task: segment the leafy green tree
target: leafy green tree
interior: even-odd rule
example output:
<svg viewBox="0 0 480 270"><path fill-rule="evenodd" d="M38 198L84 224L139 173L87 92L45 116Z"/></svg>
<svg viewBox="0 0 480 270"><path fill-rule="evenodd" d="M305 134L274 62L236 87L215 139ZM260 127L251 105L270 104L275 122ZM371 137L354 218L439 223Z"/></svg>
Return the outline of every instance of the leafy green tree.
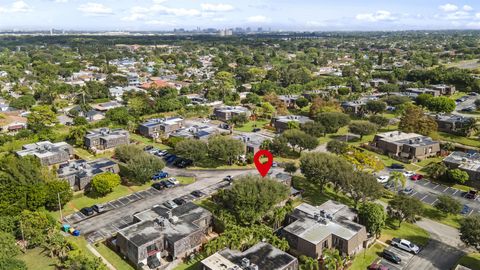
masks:
<svg viewBox="0 0 480 270"><path fill-rule="evenodd" d="M122 145L115 148L115 158L122 162L127 162L136 156L142 155L144 152L141 148L137 146L132 144L133 145Z"/></svg>
<svg viewBox="0 0 480 270"><path fill-rule="evenodd" d="M346 262L340 254L339 250L335 248L327 248L329 249L324 249L322 252L322 266L326 269L344 269L345 266L346 268Z"/></svg>
<svg viewBox="0 0 480 270"><path fill-rule="evenodd" d="M240 141L229 137L217 135L209 138L208 141L208 153L210 157L220 161L226 162L224 163L228 164L232 164L240 155L244 154L245 150L245 145Z"/></svg>
<svg viewBox="0 0 480 270"><path fill-rule="evenodd" d="M321 137L325 132L325 128L321 123L312 121L310 122L306 122L306 123L301 125L300 128L301 130L310 135L316 137Z"/></svg>
<svg viewBox="0 0 480 270"><path fill-rule="evenodd" d="M80 126L78 126L71 128L67 137L68 140L73 142L73 144L80 147L84 145L84 137L86 134L88 130L86 126L82 125Z"/></svg>
<svg viewBox="0 0 480 270"><path fill-rule="evenodd" d="M290 147L287 140L284 136L277 136L270 142L268 144L266 149L271 150L272 154L284 157L290 152Z"/></svg>
<svg viewBox="0 0 480 270"><path fill-rule="evenodd" d="M36 102L35 98L31 95L25 95L11 101L9 105L14 108L26 110L28 110L37 103Z"/></svg>
<svg viewBox="0 0 480 270"><path fill-rule="evenodd" d="M112 122L117 124L120 125L127 125L129 121L131 121L133 118L126 107L119 107L110 110L105 114L106 118Z"/></svg>
<svg viewBox="0 0 480 270"><path fill-rule="evenodd" d="M404 111L400 119L399 128L401 131L409 133L415 132L424 135L428 135L433 132L436 131L438 126L435 120L431 117L425 114L421 108L416 106L408 106Z"/></svg>
<svg viewBox="0 0 480 270"><path fill-rule="evenodd" d="M307 106L309 102L305 97L299 97L295 102L295 103L298 107L303 108Z"/></svg>
<svg viewBox="0 0 480 270"><path fill-rule="evenodd" d="M20 254L20 250L19 246L16 245L16 240L14 236L12 234L5 232L0 231L0 259L5 258L12 258Z"/></svg>
<svg viewBox="0 0 480 270"><path fill-rule="evenodd" d="M364 135L371 135L376 133L377 129L377 125L366 121L356 121L358 122L354 122L350 123L349 127L349 131L354 134L360 135L360 139L362 139Z"/></svg>
<svg viewBox="0 0 480 270"><path fill-rule="evenodd" d="M165 167L165 163L160 159L155 156L150 155L144 152L142 154L133 156L132 158L127 161L126 168L127 172L120 172L128 177L131 180L138 183L144 183L150 180L153 175Z"/></svg>
<svg viewBox="0 0 480 270"><path fill-rule="evenodd" d="M418 106L427 107L431 100L432 100L433 96L429 94L423 93L424 94L420 94L415 98L415 102Z"/></svg>
<svg viewBox="0 0 480 270"><path fill-rule="evenodd" d="M62 264L62 269L70 269L93 270L108 270L107 266L102 262L102 259L97 257L93 258L84 254L81 250L73 250L68 253L67 258Z"/></svg>
<svg viewBox="0 0 480 270"><path fill-rule="evenodd" d="M330 152L339 155L347 154L349 147L348 143L341 141L336 140L332 140L327 143L326 149Z"/></svg>
<svg viewBox="0 0 480 270"><path fill-rule="evenodd" d="M232 188L220 190L214 197L214 200L220 204L231 213L234 215L239 223L245 225L251 225L261 220L265 215L269 211L280 202L287 199L289 194L289 189L284 185L276 181L255 176L245 176L235 180Z"/></svg>
<svg viewBox="0 0 480 270"><path fill-rule="evenodd" d="M285 164L284 169L285 172L290 174L293 175L298 169L298 168L295 163L291 162L289 162Z"/></svg>
<svg viewBox="0 0 480 270"><path fill-rule="evenodd" d="M447 166L442 162L438 162L434 163L431 163L427 165L424 169L424 170L429 177L433 179L438 180L445 176L448 170Z"/></svg>
<svg viewBox="0 0 480 270"><path fill-rule="evenodd" d="M439 96L441 97L435 97L431 99L427 102L427 108L431 111L439 113L450 113L454 111L456 107L456 105L455 101L449 98L444 96Z"/></svg>
<svg viewBox="0 0 480 270"><path fill-rule="evenodd" d="M386 109L386 103L382 101L370 100L365 105L367 111L372 112L370 113L376 114L384 112Z"/></svg>
<svg viewBox="0 0 480 270"><path fill-rule="evenodd" d="M381 197L383 192L383 186L377 182L375 177L370 173L359 171L355 171L348 177L339 177L339 184L344 192L348 193L352 199L354 203L354 207L357 208L359 201L362 200L365 202L370 199L377 199Z"/></svg>
<svg viewBox="0 0 480 270"><path fill-rule="evenodd" d="M300 130L294 129L290 129L285 131L282 135L293 148L298 148L300 153L304 150L306 149L311 150L315 149L318 145L318 141L316 137L311 136Z"/></svg>
<svg viewBox="0 0 480 270"><path fill-rule="evenodd" d="M78 116L73 119L73 125L77 126L86 125L88 124L88 122L86 118L84 117Z"/></svg>
<svg viewBox="0 0 480 270"><path fill-rule="evenodd" d="M303 155L300 159L300 167L301 171L309 182L319 185L321 193L322 192L326 184L333 181L338 181L343 177L347 177L352 171L352 166L344 159L340 157L326 153L312 152Z"/></svg>
<svg viewBox="0 0 480 270"><path fill-rule="evenodd" d="M54 125L58 123L58 121L56 115L49 106L41 105L43 106L38 106L34 107L31 109L31 113L27 116L27 124L29 129L35 132L38 132L43 131L49 127Z"/></svg>
<svg viewBox="0 0 480 270"><path fill-rule="evenodd" d="M27 266L26 266L25 262L22 261L14 258L0 258L0 270L28 270Z"/></svg>
<svg viewBox="0 0 480 270"><path fill-rule="evenodd" d="M400 227L402 222L405 221L412 223L416 222L416 217L423 213L423 205L421 201L413 197L402 195L395 195L395 197L388 203L387 212L390 217L398 220L399 224L397 225Z"/></svg>
<svg viewBox="0 0 480 270"><path fill-rule="evenodd" d="M470 246L474 247L478 250L480 246L480 215L472 215L467 217L460 221L460 239L466 244Z"/></svg>
<svg viewBox="0 0 480 270"><path fill-rule="evenodd" d="M345 126L349 124L350 120L349 116L343 113L335 112L324 112L326 113L321 113L316 116L315 120L322 124L325 128L325 133L337 133L340 128Z"/></svg>
<svg viewBox="0 0 480 270"><path fill-rule="evenodd" d="M46 184L46 196L45 207L50 210L58 210L59 207L58 196L60 197L60 204L63 206L70 201L73 197L73 193L68 181L55 179L53 180L49 180Z"/></svg>
<svg viewBox="0 0 480 270"><path fill-rule="evenodd" d="M441 195L437 197L438 201L435 203L435 207L442 212L446 214L457 214L461 211L462 205L459 201L447 195Z"/></svg>
<svg viewBox="0 0 480 270"><path fill-rule="evenodd" d="M396 171L392 171L389 176L388 181L393 183L394 185L394 189L397 190L398 190L399 187L404 188L406 184L406 180L407 180L405 176L402 172Z"/></svg>
<svg viewBox="0 0 480 270"><path fill-rule="evenodd" d="M452 169L447 171L447 175L449 180L456 183L463 184L469 180L469 176L468 173L462 170L458 169Z"/></svg>
<svg viewBox="0 0 480 270"><path fill-rule="evenodd" d="M396 84L384 84L379 86L378 90L381 92L391 94L389 93L399 92L399 86Z"/></svg>
<svg viewBox="0 0 480 270"><path fill-rule="evenodd" d="M192 160L194 163L203 161L207 156L208 152L208 146L206 142L199 140L191 139L187 139L180 142L175 145L175 150L178 154L179 155L185 158Z"/></svg>
<svg viewBox="0 0 480 270"><path fill-rule="evenodd" d="M300 269L305 270L318 270L320 269L318 260L314 258L303 255L302 254L299 258L301 264L300 265Z"/></svg>
<svg viewBox="0 0 480 270"><path fill-rule="evenodd" d="M94 176L91 182L91 186L93 191L98 194L102 196L104 196L109 193L113 191L113 189L119 185L120 185L121 181L120 175L109 172L103 172L105 173L98 174Z"/></svg>
<svg viewBox="0 0 480 270"><path fill-rule="evenodd" d="M22 223L18 225L17 236L18 238L22 237L22 232L19 227L21 227L23 231L23 235L28 244L29 247L34 247L39 246L44 243L46 236L47 232L55 227L56 223L55 219L46 211L36 211L34 212L26 210L20 214L19 221Z"/></svg>
<svg viewBox="0 0 480 270"><path fill-rule="evenodd" d="M381 234L382 229L385 227L385 223L387 215L383 206L376 203L368 202L361 205L359 209L358 215L360 224L364 225L369 233L376 236L378 238Z"/></svg>
<svg viewBox="0 0 480 270"><path fill-rule="evenodd" d="M388 126L389 122L390 122L389 119L383 116L377 115L371 115L368 119L368 121L377 125L381 127L385 127Z"/></svg>

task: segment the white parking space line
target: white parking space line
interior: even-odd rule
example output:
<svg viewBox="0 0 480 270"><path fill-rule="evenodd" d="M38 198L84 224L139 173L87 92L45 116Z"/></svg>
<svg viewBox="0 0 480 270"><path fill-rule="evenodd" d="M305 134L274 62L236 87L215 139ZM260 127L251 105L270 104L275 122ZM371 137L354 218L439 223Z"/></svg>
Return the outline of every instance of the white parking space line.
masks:
<svg viewBox="0 0 480 270"><path fill-rule="evenodd" d="M436 200L432 202L431 205L434 205L438 200L439 199L434 199Z"/></svg>
<svg viewBox="0 0 480 270"><path fill-rule="evenodd" d="M474 210L472 208L471 211L466 215L469 216L472 214Z"/></svg>
<svg viewBox="0 0 480 270"><path fill-rule="evenodd" d="M456 194L458 191L459 190L455 190L453 194L452 192L452 195Z"/></svg>
<svg viewBox="0 0 480 270"><path fill-rule="evenodd" d="M425 186L429 184L428 180L427 182L426 180L425 183L423 185Z"/></svg>
<svg viewBox="0 0 480 270"><path fill-rule="evenodd" d="M415 192L411 194L411 198L412 197L416 194L419 193L415 191Z"/></svg>
<svg viewBox="0 0 480 270"><path fill-rule="evenodd" d="M450 188L448 187L447 187L441 192L444 192Z"/></svg>
<svg viewBox="0 0 480 270"><path fill-rule="evenodd" d="M419 200L423 201L428 195L426 195Z"/></svg>
<svg viewBox="0 0 480 270"><path fill-rule="evenodd" d="M439 186L438 184L434 187L432 188L435 189Z"/></svg>

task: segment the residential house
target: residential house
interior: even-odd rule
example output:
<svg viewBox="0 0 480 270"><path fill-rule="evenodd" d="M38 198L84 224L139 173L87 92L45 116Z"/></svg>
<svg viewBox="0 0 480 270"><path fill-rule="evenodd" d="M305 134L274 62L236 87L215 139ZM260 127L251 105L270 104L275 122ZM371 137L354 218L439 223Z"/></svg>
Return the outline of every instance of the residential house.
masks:
<svg viewBox="0 0 480 270"><path fill-rule="evenodd" d="M438 141L431 140L432 138L414 133L406 133L399 131L393 131L389 132L383 133L376 135L370 145L386 154L410 160L415 161L438 155L440 151L440 145Z"/></svg>
<svg viewBox="0 0 480 270"><path fill-rule="evenodd" d="M296 100L301 96L297 95L279 95L278 98L287 108L292 108L296 106Z"/></svg>
<svg viewBox="0 0 480 270"><path fill-rule="evenodd" d="M199 249L200 245L205 242L207 236L212 230L212 214L207 210L190 202L171 209L161 206L155 206L151 209L134 215L134 223L120 230L116 237L115 243L120 253L124 256L135 266L139 269L154 262L162 261L165 257L170 256L174 259L180 258L184 258Z"/></svg>
<svg viewBox="0 0 480 270"><path fill-rule="evenodd" d="M366 101L362 99L359 100L342 102L341 105L345 113L356 115L363 115L366 111L365 107L366 103Z"/></svg>
<svg viewBox="0 0 480 270"><path fill-rule="evenodd" d="M119 86L115 87L109 88L109 92L111 97L115 99L115 100L119 102L123 101L123 97L124 93L132 91L133 92L138 92L142 91L143 92L144 90L139 88L135 86L130 86L124 87Z"/></svg>
<svg viewBox="0 0 480 270"><path fill-rule="evenodd" d="M90 183L94 176L106 172L119 173L119 168L118 164L111 160L104 158L91 161L79 160L74 160L64 164L60 165L57 171L57 175L59 179L64 179L69 182L72 189L76 191L85 189Z"/></svg>
<svg viewBox="0 0 480 270"><path fill-rule="evenodd" d="M3 118L0 118L0 132L5 133L14 134L18 132L18 131L26 128L27 126L27 120L26 118L21 116L17 113L16 113L10 112L12 113L3 113Z"/></svg>
<svg viewBox="0 0 480 270"><path fill-rule="evenodd" d="M480 153L476 152L470 153L456 151L453 152L442 161L450 169L459 169L467 172L471 181L476 181L480 180ZM475 186L480 186L478 182Z"/></svg>
<svg viewBox="0 0 480 270"><path fill-rule="evenodd" d="M120 103L116 101L108 101L110 102L106 102L93 105L93 108L98 111L103 112L105 112L112 109L120 107L122 107L124 106Z"/></svg>
<svg viewBox="0 0 480 270"><path fill-rule="evenodd" d="M415 97L421 94L428 94L434 96L432 97L437 97L441 95L441 92L438 90L436 90L428 88L408 88L404 91L407 93L412 97Z"/></svg>
<svg viewBox="0 0 480 270"><path fill-rule="evenodd" d="M451 85L439 84L435 84L437 85L431 85L431 88L435 90L440 91L440 94L443 95L448 95L448 96L452 95L456 93L456 89L455 86Z"/></svg>
<svg viewBox="0 0 480 270"><path fill-rule="evenodd" d="M121 145L129 144L129 132L125 130L121 129L98 128L88 131L84 138L84 145L87 149L94 150L102 150L111 149Z"/></svg>
<svg viewBox="0 0 480 270"><path fill-rule="evenodd" d="M224 121L226 122L230 120L235 116L237 116L243 114L248 118L251 114L249 110L247 108L240 106L221 106L223 107L219 107L215 108L213 113L218 120Z"/></svg>
<svg viewBox="0 0 480 270"><path fill-rule="evenodd" d="M473 130L474 124L476 123L476 119L472 117L467 117L459 115L442 115L438 114L433 117L437 123L438 127L438 131L454 134L462 136L470 136Z"/></svg>
<svg viewBox="0 0 480 270"><path fill-rule="evenodd" d="M316 97L327 98L331 96L333 94L329 91L323 90L312 90L310 91L306 91L302 94L303 96L304 97L310 101L311 101Z"/></svg>
<svg viewBox="0 0 480 270"><path fill-rule="evenodd" d="M256 153L260 148L260 147L265 140L270 140L272 139L268 137L260 134L252 133L248 133L250 134L242 134L234 136L233 138L237 139L243 142L246 148L245 151L247 153Z"/></svg>
<svg viewBox="0 0 480 270"><path fill-rule="evenodd" d="M282 230L282 234L287 240L292 251L297 255L304 255L318 259L322 257L322 251L326 248L334 248L339 250L341 255L346 256L352 256L359 253L366 246L367 234L365 226L356 223L357 217L355 213L348 206L334 201L329 200L319 206L313 206L307 203L303 203L294 209L293 213L288 216L286 220L287 224Z"/></svg>
<svg viewBox="0 0 480 270"><path fill-rule="evenodd" d="M299 269L299 264L297 258L265 242L260 242L246 250L245 251L231 250L227 248L215 253L201 261L201 270L225 270L229 269L248 270L262 269L269 270L295 270Z"/></svg>
<svg viewBox="0 0 480 270"><path fill-rule="evenodd" d="M188 138L195 139L206 140L210 137L216 135L220 133L219 130L207 125L203 126L196 125L186 128L182 128L174 132L169 135L171 137L183 138L187 139Z"/></svg>
<svg viewBox="0 0 480 270"><path fill-rule="evenodd" d="M171 117L169 118L161 118L151 119L139 125L138 132L143 136L153 138L157 138L161 134L169 134L176 131L180 129L184 126L184 119L181 117Z"/></svg>
<svg viewBox="0 0 480 270"><path fill-rule="evenodd" d="M140 84L139 75L137 73L133 72L128 72L126 76L128 82L128 86L135 87L140 86L141 82Z"/></svg>
<svg viewBox="0 0 480 270"><path fill-rule="evenodd" d="M374 88L378 88L380 86L388 83L388 81L384 79L376 78L374 78L369 81L370 86Z"/></svg>
<svg viewBox="0 0 480 270"><path fill-rule="evenodd" d="M308 117L304 116L296 115L288 115L286 116L279 116L273 117L271 121L271 125L276 129L276 131L280 133L288 129L289 129L289 123L292 122L296 123L299 125L304 124L308 122L312 122L313 120Z"/></svg>
<svg viewBox="0 0 480 270"><path fill-rule="evenodd" d="M48 166L52 165L66 162L71 159L74 153L73 147L65 142L52 143L49 141L36 142L38 143L27 144L22 146L22 150L16 152L17 155L21 157L32 155L39 159L41 165Z"/></svg>

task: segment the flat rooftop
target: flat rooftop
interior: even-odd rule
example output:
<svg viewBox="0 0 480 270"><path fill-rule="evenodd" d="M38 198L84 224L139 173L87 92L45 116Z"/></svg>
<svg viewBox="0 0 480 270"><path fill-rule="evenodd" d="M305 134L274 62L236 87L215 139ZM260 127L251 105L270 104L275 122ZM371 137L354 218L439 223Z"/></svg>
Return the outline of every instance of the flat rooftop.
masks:
<svg viewBox="0 0 480 270"><path fill-rule="evenodd" d="M303 124L307 122L313 121L313 120L306 116L296 115L288 115L286 116L276 116L275 119L276 121L281 122L287 123L293 121Z"/></svg>
<svg viewBox="0 0 480 270"><path fill-rule="evenodd" d="M462 169L470 171L475 171L480 172L480 153L477 152L473 153L468 153L456 151L454 152L453 152L443 160L446 162L451 163L459 165L459 168Z"/></svg>

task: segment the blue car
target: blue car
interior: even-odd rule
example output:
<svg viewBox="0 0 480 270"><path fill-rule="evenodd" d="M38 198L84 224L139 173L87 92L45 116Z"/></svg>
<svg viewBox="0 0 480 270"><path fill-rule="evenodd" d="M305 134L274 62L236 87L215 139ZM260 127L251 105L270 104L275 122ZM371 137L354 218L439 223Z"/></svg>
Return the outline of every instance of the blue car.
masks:
<svg viewBox="0 0 480 270"><path fill-rule="evenodd" d="M464 205L461 211L461 214L464 215L468 214L471 210L471 209L468 205Z"/></svg>
<svg viewBox="0 0 480 270"><path fill-rule="evenodd" d="M153 180L157 180L161 179L166 178L168 177L168 173L166 172L161 171L159 172L152 177Z"/></svg>
<svg viewBox="0 0 480 270"><path fill-rule="evenodd" d="M165 160L167 163L171 163L172 162L176 159L177 159L177 156L176 155L172 155Z"/></svg>

